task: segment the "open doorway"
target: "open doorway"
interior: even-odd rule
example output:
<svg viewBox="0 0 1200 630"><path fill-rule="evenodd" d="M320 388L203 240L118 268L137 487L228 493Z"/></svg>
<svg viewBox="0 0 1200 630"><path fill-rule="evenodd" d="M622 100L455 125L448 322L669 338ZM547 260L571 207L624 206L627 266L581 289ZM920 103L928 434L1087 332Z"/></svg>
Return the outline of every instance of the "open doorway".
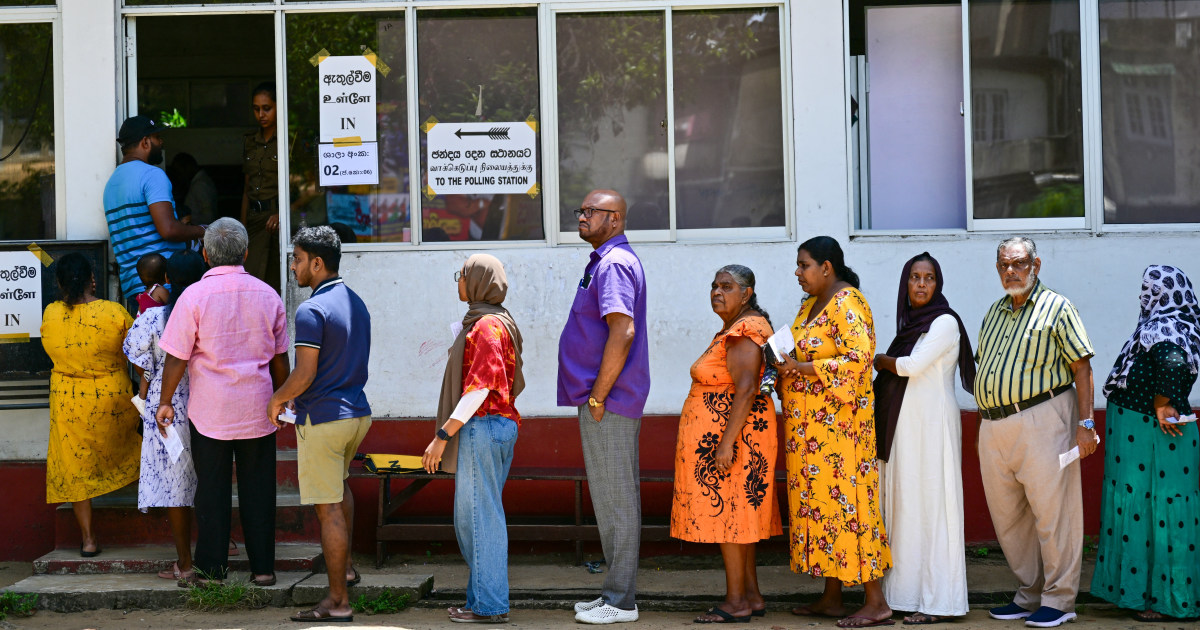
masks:
<svg viewBox="0 0 1200 630"><path fill-rule="evenodd" d="M182 220L196 224L207 224L223 216L242 220L250 233L250 253L246 269L278 290L280 283L278 201L281 197L277 174L278 158L274 130L263 125L269 121L257 113L264 110L266 86L270 86L269 103L274 106L275 56L274 27L271 15L137 17L132 29L136 39L136 61L130 78L136 80L137 112L173 127L164 137L165 168L172 182L177 212Z"/></svg>

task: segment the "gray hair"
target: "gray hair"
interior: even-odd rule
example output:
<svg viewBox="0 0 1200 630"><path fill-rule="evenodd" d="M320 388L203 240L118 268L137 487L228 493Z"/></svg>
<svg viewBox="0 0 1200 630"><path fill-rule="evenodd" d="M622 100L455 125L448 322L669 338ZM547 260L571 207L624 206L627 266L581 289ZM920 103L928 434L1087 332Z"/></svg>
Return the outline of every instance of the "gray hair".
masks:
<svg viewBox="0 0 1200 630"><path fill-rule="evenodd" d="M204 249L211 267L237 265L243 265L246 256L248 244L248 235L244 226L238 221L232 218L224 217L217 220L210 224L204 234Z"/></svg>
<svg viewBox="0 0 1200 630"><path fill-rule="evenodd" d="M735 264L729 264L717 270L714 276L723 273L728 273L742 289L755 289L755 276L752 270L746 266ZM757 291L755 290L751 295L748 304L749 307L759 312L769 323L770 319L769 315L759 304L757 298Z"/></svg>
<svg viewBox="0 0 1200 630"><path fill-rule="evenodd" d="M1022 236L1015 236L1002 240L997 248L996 256L998 261L1004 250L1013 245L1020 245L1025 249L1031 260L1037 257L1037 250L1036 245L1032 239Z"/></svg>

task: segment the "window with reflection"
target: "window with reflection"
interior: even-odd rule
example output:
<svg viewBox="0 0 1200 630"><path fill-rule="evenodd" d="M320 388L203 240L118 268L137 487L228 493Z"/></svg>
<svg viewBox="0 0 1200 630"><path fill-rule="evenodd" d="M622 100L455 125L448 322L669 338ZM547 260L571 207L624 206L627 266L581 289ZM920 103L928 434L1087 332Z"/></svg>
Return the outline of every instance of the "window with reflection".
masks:
<svg viewBox="0 0 1200 630"><path fill-rule="evenodd" d="M537 30L536 8L513 9L418 11L417 28L419 120L424 124L495 123L497 127L540 123ZM428 188L427 133L421 133L422 190L432 191L421 198L422 242L455 241L539 240L544 238L542 196L539 189L523 194L497 194L482 186L476 194L440 194ZM535 179L541 182L540 157Z"/></svg>
<svg viewBox="0 0 1200 630"><path fill-rule="evenodd" d="M978 219L1083 217L1084 211L1082 104L1080 41L1080 9L1078 0L974 0L968 3L970 43L969 68L972 109L972 149L974 216Z"/></svg>
<svg viewBox="0 0 1200 630"><path fill-rule="evenodd" d="M55 238L55 222L54 81L52 24L48 23L0 24L0 103L0 240L26 240Z"/></svg>
<svg viewBox="0 0 1200 630"><path fill-rule="evenodd" d="M571 231L578 223L572 213L590 190L601 188L613 189L623 194L628 204L627 227L631 230L664 230L670 227L668 136L667 132L665 15L661 12L558 14L556 24L558 87L559 214L561 231Z"/></svg>
<svg viewBox="0 0 1200 630"><path fill-rule="evenodd" d="M1100 64L1105 222L1117 224L1146 223L1200 223L1200 126L1200 14L1198 3L1133 0L1100 0Z"/></svg>
<svg viewBox="0 0 1200 630"><path fill-rule="evenodd" d="M332 224L347 242L351 233L355 242L407 242L412 240L409 190L408 123L405 47L405 22L403 12L377 13L357 13L287 14L287 72L290 155L289 165L293 231L302 225ZM318 165L320 130L318 94L318 71L313 58L322 51L338 56L362 55L369 50L375 52L380 63L375 77L379 183L375 185L321 186Z"/></svg>

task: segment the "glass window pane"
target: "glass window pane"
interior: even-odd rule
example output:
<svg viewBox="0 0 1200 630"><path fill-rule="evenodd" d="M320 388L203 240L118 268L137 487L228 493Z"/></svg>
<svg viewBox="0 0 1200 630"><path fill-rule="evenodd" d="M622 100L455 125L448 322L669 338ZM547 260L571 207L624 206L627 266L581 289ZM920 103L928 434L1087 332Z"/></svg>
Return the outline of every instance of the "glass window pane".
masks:
<svg viewBox="0 0 1200 630"><path fill-rule="evenodd" d="M774 226L785 225L785 207L779 16L777 8L753 8L736 10L674 11L672 17L674 68L674 105L677 227L681 229Z"/></svg>
<svg viewBox="0 0 1200 630"><path fill-rule="evenodd" d="M1198 117L1200 110L1200 86L1195 79L1200 72L1196 26L1196 2L1167 3L1138 0L1101 0L1099 4L1100 20L1100 51L1105 223L1200 223L1200 139Z"/></svg>
<svg viewBox="0 0 1200 630"><path fill-rule="evenodd" d="M348 232L353 232L357 242L407 242L411 240L410 221L408 135L404 13L399 11L388 13L323 13L287 15L287 69L291 194L293 231L303 223L310 225L331 224L338 228L346 242ZM322 49L335 56L361 55L366 48L374 51L389 71L375 76L379 185L331 186L319 186L318 157L320 133L318 93L318 70L310 60Z"/></svg>
<svg viewBox="0 0 1200 630"><path fill-rule="evenodd" d="M670 228L666 116L665 16L659 12L559 14L556 21L557 38L560 216L561 230L572 231L577 222L572 213L592 189L605 188L621 192L629 204L628 229L666 229Z"/></svg>
<svg viewBox="0 0 1200 630"><path fill-rule="evenodd" d="M54 70L52 64L52 25L48 23L0 25L0 104L0 240L25 240L55 238Z"/></svg>
<svg viewBox="0 0 1200 630"><path fill-rule="evenodd" d="M423 122L435 117L438 123L486 122L523 124L531 117L540 122L536 8L516 8L495 10L423 11L418 14L419 118ZM534 240L544 239L542 195L481 193L477 194L442 194L422 199L422 242L453 240ZM427 177L425 137L422 133L422 175ZM542 182L539 153L537 181Z"/></svg>
<svg viewBox="0 0 1200 630"><path fill-rule="evenodd" d="M56 0L0 0L0 7L12 7L35 6L52 6L56 5Z"/></svg>
<svg viewBox="0 0 1200 630"><path fill-rule="evenodd" d="M968 3L970 27L970 84L972 103L972 151L974 214L975 219L1083 217L1082 130L1079 0L979 0Z"/></svg>
<svg viewBox="0 0 1200 630"><path fill-rule="evenodd" d="M239 4L256 3L273 4L273 0L125 0L123 5L128 7L145 6L172 5L179 5L184 6L202 4L226 4L235 3Z"/></svg>

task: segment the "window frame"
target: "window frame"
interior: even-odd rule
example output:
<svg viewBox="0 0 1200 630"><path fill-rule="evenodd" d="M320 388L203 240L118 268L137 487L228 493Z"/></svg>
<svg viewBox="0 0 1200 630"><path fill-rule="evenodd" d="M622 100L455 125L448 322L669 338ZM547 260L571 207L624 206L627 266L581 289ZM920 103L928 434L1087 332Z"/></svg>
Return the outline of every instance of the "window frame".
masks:
<svg viewBox="0 0 1200 630"><path fill-rule="evenodd" d="M264 13L273 14L275 29L275 61L279 119L288 121L286 18L290 14L405 12L406 66L408 100L409 184L411 235L410 242L346 243L346 252L468 250L581 246L585 244L574 231L561 231L558 205L559 189L558 152L556 17L560 13L659 11L665 15L666 42L668 134L668 162L674 165L673 66L671 19L672 10L695 10L772 8L778 11L780 27L779 41L785 216L783 227L675 230L675 168L669 173L670 230L633 230L626 234L632 242L744 243L787 242L793 241L796 207L793 172L793 122L790 26L791 4L783 0L651 0L643 1L567 0L527 1L514 4L487 0L313 0L268 0L221 4L201 4L196 0L169 5L129 6L122 2L119 12L123 37L129 38L125 23L140 16L171 16ZM487 8L533 7L537 9L540 126L542 159L541 185L543 238L537 240L422 242L420 215L420 136L418 115L417 48L416 26L419 11ZM286 265L291 224L290 213L280 213L281 265ZM290 167L287 160L279 160L279 181L289 181ZM279 153L289 153L289 134L279 134ZM122 95L137 87L125 85ZM128 109L128 103L122 103L122 113ZM120 80L128 82L127 72Z"/></svg>
<svg viewBox="0 0 1200 630"><path fill-rule="evenodd" d="M40 240L57 240L65 237L67 233L66 191L65 164L65 136L62 132L65 124L65 115L62 98L64 86L63 65L63 44L60 6L55 5L0 7L0 24L20 24L49 23L51 27L53 76L51 76L53 93L51 99L54 109L53 125L54 129L54 169L55 222L53 228L53 233Z"/></svg>

